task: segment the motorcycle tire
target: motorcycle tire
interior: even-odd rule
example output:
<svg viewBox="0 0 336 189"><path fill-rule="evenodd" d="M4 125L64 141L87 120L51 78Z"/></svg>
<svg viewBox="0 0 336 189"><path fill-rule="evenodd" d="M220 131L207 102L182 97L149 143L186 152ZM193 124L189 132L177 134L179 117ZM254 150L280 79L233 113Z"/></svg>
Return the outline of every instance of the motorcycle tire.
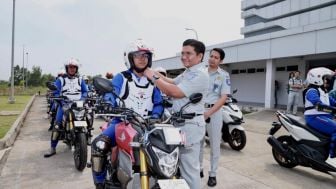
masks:
<svg viewBox="0 0 336 189"><path fill-rule="evenodd" d="M273 148L272 149L272 153L273 157L278 164L283 167L288 168L293 168L297 166L299 164L295 162L294 162L289 159L285 157L280 153ZM278 141L282 143L282 147L286 150L290 148L288 147L292 144L292 140L290 136L281 136L277 138Z"/></svg>
<svg viewBox="0 0 336 189"><path fill-rule="evenodd" d="M73 154L74 158L75 166L78 171L83 171L86 166L87 162L87 141L86 134L84 133L77 133L76 135L75 146L75 150Z"/></svg>
<svg viewBox="0 0 336 189"><path fill-rule="evenodd" d="M233 150L239 151L243 149L245 147L246 143L246 136L245 131L239 130L234 128L230 134L230 136L228 142L230 146ZM223 141L224 140L224 136L222 136Z"/></svg>

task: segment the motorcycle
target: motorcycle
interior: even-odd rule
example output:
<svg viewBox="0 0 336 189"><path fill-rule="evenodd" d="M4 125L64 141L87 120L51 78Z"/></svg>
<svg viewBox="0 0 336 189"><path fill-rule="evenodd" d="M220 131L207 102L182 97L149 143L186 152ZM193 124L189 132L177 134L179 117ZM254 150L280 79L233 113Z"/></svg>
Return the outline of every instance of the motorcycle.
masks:
<svg viewBox="0 0 336 189"><path fill-rule="evenodd" d="M54 100L63 110L62 127L61 129L58 125L54 125L53 131L58 131L59 135L59 139L65 143L72 149L73 153L74 160L75 166L78 171L83 171L86 166L87 162L87 146L90 142L92 136L90 131L94 129L88 125L91 123L90 119L94 119L90 117L90 112L92 111L83 100L73 101L69 100L66 96L61 96L59 97L54 97L50 99Z"/></svg>
<svg viewBox="0 0 336 189"><path fill-rule="evenodd" d="M321 133L306 125L304 121L295 116L277 111L276 115L279 121L280 122L273 122L272 127L269 132L270 136L268 137L267 141L272 147L272 151L273 157L278 164L283 167L288 168L293 168L299 165L306 167L310 167L315 170L326 173L331 172L336 172L336 166L329 157L330 137ZM317 105L317 109L320 111L324 111L332 113L336 116L336 108L328 107L330 106ZM288 135L283 135L275 138L274 134L282 127L288 131Z"/></svg>
<svg viewBox="0 0 336 189"><path fill-rule="evenodd" d="M222 107L221 109L223 118L222 133L222 139L223 141L228 143L233 150L239 151L243 149L245 147L246 143L246 138L245 129L240 125L245 122L243 120L243 115L240 109L237 105L237 101L230 93L225 103ZM205 139L207 144L209 144L209 140L208 135L207 133ZM239 90L235 89L232 94L234 94Z"/></svg>
<svg viewBox="0 0 336 189"><path fill-rule="evenodd" d="M114 107L108 106L100 109L100 111L106 110L100 115L109 116L121 119L121 121L116 127L116 147L112 148L107 156L107 174L105 180L105 188L139 188L143 189L156 188L189 188L184 179L177 179L177 175L179 164L179 146L184 145L183 134L179 128L175 128L172 124L160 124L155 120L141 116L131 109L125 107L122 99L115 95L120 101L122 105L118 107ZM190 102L183 107L179 113L173 114L170 118L172 122L183 124L186 119L190 118L191 114L183 114L183 109L190 104L199 102L202 98L202 94L195 94L190 97ZM113 93L113 87L102 78L98 78L99 82L93 82L99 85L94 88L108 88ZM106 123L102 130L106 129L108 124Z"/></svg>

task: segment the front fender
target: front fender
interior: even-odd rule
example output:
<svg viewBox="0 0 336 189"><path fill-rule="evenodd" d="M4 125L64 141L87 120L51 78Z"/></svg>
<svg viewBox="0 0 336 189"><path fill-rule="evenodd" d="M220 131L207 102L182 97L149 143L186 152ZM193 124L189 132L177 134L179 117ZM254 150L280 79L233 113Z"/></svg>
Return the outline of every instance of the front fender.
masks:
<svg viewBox="0 0 336 189"><path fill-rule="evenodd" d="M234 129L237 129L242 131L246 130L240 125L229 125L229 130L230 134Z"/></svg>

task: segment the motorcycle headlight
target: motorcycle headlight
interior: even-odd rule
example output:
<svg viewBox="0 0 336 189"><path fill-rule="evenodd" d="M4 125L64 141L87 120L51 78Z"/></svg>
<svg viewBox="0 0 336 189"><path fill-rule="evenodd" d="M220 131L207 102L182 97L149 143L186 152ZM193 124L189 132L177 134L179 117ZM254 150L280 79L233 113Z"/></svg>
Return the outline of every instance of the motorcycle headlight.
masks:
<svg viewBox="0 0 336 189"><path fill-rule="evenodd" d="M169 153L167 153L153 146L152 147L152 148L156 155L159 161L158 160L159 167L161 171L165 176L169 178L172 177L175 172L176 172L179 155L179 148L176 148L173 152Z"/></svg>
<svg viewBox="0 0 336 189"><path fill-rule="evenodd" d="M82 120L84 116L85 112L85 110L81 110L77 111L78 110L73 110L76 120Z"/></svg>

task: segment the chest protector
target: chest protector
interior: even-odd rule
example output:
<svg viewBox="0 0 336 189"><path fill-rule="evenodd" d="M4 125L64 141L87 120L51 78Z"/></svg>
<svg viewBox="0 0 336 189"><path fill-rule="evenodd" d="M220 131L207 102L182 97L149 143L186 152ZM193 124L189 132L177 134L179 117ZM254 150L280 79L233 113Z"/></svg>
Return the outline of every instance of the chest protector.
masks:
<svg viewBox="0 0 336 189"><path fill-rule="evenodd" d="M71 79L67 77L62 77L61 80L62 87L61 94L69 98L69 100L80 100L81 96L81 80L77 77L71 78Z"/></svg>
<svg viewBox="0 0 336 189"><path fill-rule="evenodd" d="M305 97L305 110L304 115L313 115L330 114L326 112L318 111L315 107L314 109L314 105ZM320 99L323 104L330 105L329 98L329 97L328 93L325 93L321 88L315 89L316 88L311 88L307 90L307 92L311 90L318 90L319 95Z"/></svg>
<svg viewBox="0 0 336 189"><path fill-rule="evenodd" d="M135 75L128 72L122 72L123 78L124 76L124 81L122 86L120 95L123 100L124 100L125 104L126 107L132 109L136 112L143 116L147 116L150 115L153 108L153 101L154 85L146 79L142 77L138 82L138 80Z"/></svg>

